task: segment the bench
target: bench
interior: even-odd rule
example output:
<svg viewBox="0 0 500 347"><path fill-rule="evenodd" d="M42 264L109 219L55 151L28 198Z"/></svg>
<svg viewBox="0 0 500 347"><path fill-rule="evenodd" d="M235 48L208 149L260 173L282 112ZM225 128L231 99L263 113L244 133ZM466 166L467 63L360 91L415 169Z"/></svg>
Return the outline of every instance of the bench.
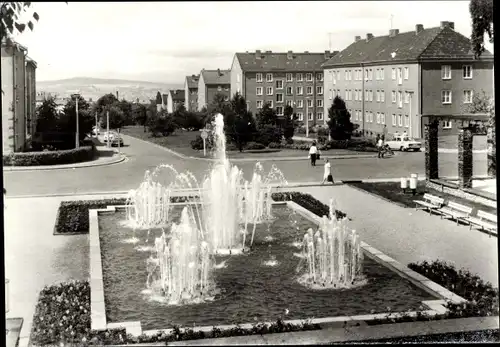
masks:
<svg viewBox="0 0 500 347"><path fill-rule="evenodd" d="M467 221L473 209L473 208L451 201L449 201L445 207L435 210L441 214L441 218L448 216L457 221L457 226L460 220L468 222Z"/></svg>
<svg viewBox="0 0 500 347"><path fill-rule="evenodd" d="M430 215L432 211L438 209L442 207L444 203L444 199L427 193L425 193L422 199L424 200L415 200L416 205L415 209L418 209L419 207L424 209L428 209Z"/></svg>
<svg viewBox="0 0 500 347"><path fill-rule="evenodd" d="M478 210L477 212L477 216L471 216L466 219L469 223L470 225L470 229L472 229L473 225L479 226L482 230L486 230L492 232L496 234L497 232L497 215Z"/></svg>

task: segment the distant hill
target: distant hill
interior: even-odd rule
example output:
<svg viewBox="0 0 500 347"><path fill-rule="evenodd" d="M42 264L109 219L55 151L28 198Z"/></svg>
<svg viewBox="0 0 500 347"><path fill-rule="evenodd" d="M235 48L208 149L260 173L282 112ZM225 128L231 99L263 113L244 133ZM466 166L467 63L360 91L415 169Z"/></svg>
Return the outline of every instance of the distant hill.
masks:
<svg viewBox="0 0 500 347"><path fill-rule="evenodd" d="M91 98L94 101L103 95L109 93L118 94L119 99L125 98L126 100L133 101L138 99L142 102L155 98L158 91L164 95L171 89L182 89L184 85L180 84L163 83L144 81L139 81L116 79L108 79L85 77L76 77L67 79L47 81L37 81L37 94L40 93L55 95L59 98L69 97L73 93L79 93L87 100Z"/></svg>

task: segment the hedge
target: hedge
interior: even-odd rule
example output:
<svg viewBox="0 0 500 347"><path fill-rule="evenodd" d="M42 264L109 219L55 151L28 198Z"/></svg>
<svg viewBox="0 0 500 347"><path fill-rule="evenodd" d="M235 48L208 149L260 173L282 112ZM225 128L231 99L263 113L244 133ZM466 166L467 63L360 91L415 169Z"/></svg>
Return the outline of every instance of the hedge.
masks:
<svg viewBox="0 0 500 347"><path fill-rule="evenodd" d="M285 192L281 193L272 193L271 198L276 201L292 201L303 207L308 210L320 217L327 216L329 215L329 206L314 198L312 195L298 192ZM336 218L339 219L346 217L346 213L335 209Z"/></svg>
<svg viewBox="0 0 500 347"><path fill-rule="evenodd" d="M25 152L13 153L3 156L3 166L39 166L56 165L78 163L93 160L96 155L96 149L92 146L86 146L76 149L65 150L57 151L33 152Z"/></svg>
<svg viewBox="0 0 500 347"><path fill-rule="evenodd" d="M33 319L30 340L33 345L43 346L50 345L66 345L71 344L80 346L97 345L118 345L138 343L149 343L168 342L208 338L214 338L287 332L313 330L322 329L318 324L313 324L308 321L298 324L286 323L280 318L272 324L256 323L251 329L246 329L239 326L223 331L215 327L208 333L196 332L189 328L182 328L175 325L171 334L159 333L152 336L143 335L136 337L126 333L126 329L117 329L101 331L91 330L91 319L90 286L88 281L71 281L46 287L40 292Z"/></svg>
<svg viewBox="0 0 500 347"><path fill-rule="evenodd" d="M54 233L57 234L89 233L89 210L94 209L102 209L114 205L121 206L119 205L124 205L128 202L126 198L119 198L117 199L85 200L69 201L64 201L60 203L57 214ZM171 202L186 202L186 197L172 197Z"/></svg>

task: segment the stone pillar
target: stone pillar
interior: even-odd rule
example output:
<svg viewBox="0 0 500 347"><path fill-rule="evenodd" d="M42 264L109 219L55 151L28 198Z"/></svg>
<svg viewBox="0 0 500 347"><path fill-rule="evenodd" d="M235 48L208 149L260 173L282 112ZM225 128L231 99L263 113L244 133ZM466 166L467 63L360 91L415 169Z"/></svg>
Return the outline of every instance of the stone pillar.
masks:
<svg viewBox="0 0 500 347"><path fill-rule="evenodd" d="M459 187L462 188L472 188L473 162L473 153L472 149L473 145L473 129L469 127L466 127L459 130L458 139L458 165Z"/></svg>
<svg viewBox="0 0 500 347"><path fill-rule="evenodd" d="M489 125L487 128L487 168L488 176L492 178L496 178L496 147L494 144L495 131L495 127L493 127Z"/></svg>
<svg viewBox="0 0 500 347"><path fill-rule="evenodd" d="M426 180L435 179L439 179L438 160L438 122L431 119L428 124L425 124L425 132L424 136L425 142L425 170Z"/></svg>

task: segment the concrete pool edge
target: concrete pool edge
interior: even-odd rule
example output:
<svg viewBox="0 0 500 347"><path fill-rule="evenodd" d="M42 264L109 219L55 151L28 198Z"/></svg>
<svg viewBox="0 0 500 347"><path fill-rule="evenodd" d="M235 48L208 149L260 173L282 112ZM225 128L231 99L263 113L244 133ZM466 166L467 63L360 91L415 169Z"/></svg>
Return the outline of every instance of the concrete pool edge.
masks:
<svg viewBox="0 0 500 347"><path fill-rule="evenodd" d="M142 331L141 321L107 322L104 298L104 291L98 220L100 214L112 213L125 210L125 206L108 206L107 208L89 210L90 262L91 308L91 329L100 330L122 328L126 329L127 334L138 336L142 334L153 335L160 333L170 333L173 329L157 329ZM441 299L423 301L422 304L426 306L429 310L419 311L420 313L430 316L443 316L447 311L446 307L447 302L460 303L466 300L410 269L366 243L361 241L361 246L365 255L380 264L395 272L399 275L430 294ZM344 322L369 321L387 318L397 318L403 316L415 317L419 314L416 310L407 312L391 312L350 316L330 317L312 319L286 320L285 323L299 324L307 321L314 324L325 324L337 322ZM318 225L322 218L292 201L281 201L272 203L275 205L286 205L307 219ZM202 326L190 328L196 331L211 332L214 326ZM236 327L233 323L232 325L217 325L220 330L227 330ZM243 328L251 328L255 323L247 323L238 325ZM272 322L264 322L268 325Z"/></svg>

